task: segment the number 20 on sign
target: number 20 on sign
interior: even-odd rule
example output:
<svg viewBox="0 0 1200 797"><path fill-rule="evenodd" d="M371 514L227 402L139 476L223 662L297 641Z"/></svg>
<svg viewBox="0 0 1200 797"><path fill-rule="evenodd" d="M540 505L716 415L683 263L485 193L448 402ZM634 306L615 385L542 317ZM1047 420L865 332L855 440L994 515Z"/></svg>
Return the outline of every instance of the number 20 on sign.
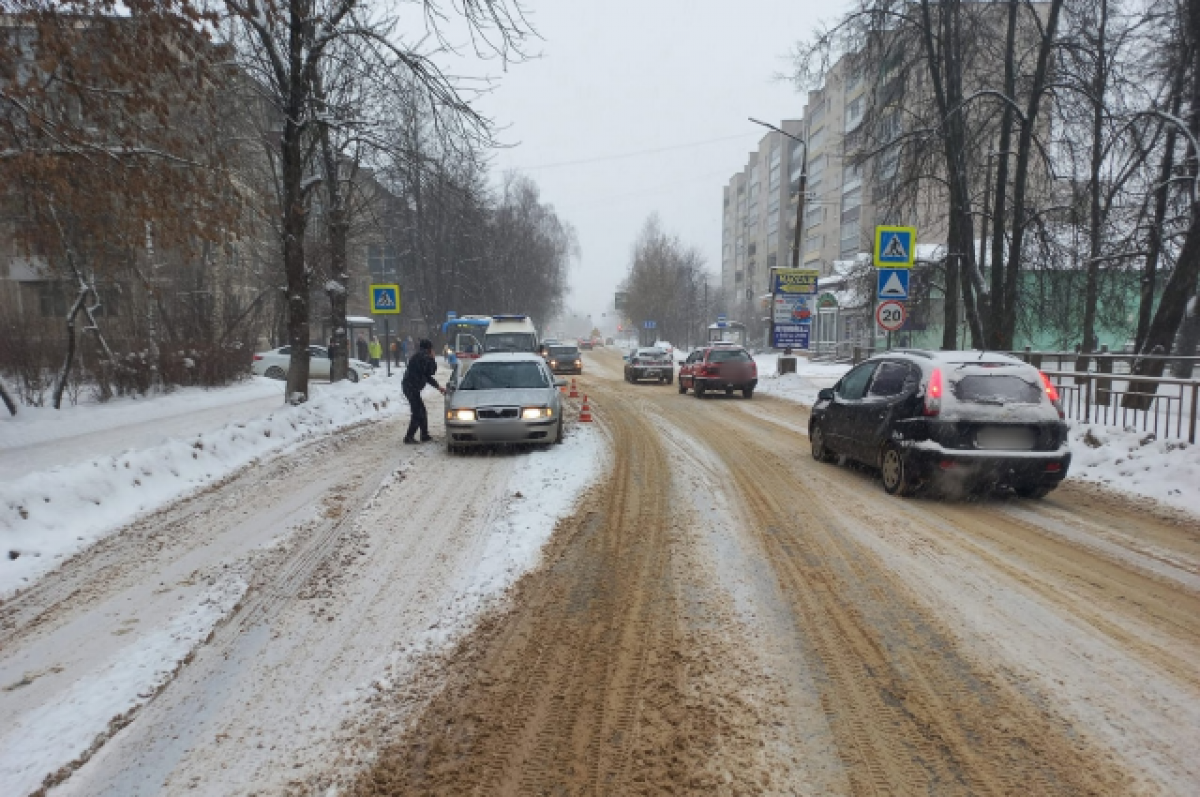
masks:
<svg viewBox="0 0 1200 797"><path fill-rule="evenodd" d="M888 332L895 332L902 328L905 322L907 313L904 303L894 300L880 302L876 310L876 320L881 329Z"/></svg>

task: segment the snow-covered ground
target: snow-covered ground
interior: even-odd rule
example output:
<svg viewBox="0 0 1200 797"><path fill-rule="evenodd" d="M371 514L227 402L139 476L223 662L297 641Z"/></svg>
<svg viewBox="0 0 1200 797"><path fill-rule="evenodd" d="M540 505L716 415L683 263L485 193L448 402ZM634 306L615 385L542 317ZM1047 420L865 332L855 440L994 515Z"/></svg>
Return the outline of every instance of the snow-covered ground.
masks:
<svg viewBox="0 0 1200 797"><path fill-rule="evenodd" d="M184 391L158 398L70 408L61 417L41 412L22 413L0 423L6 450L17 458L23 449L41 449L26 468L0 482L0 597L11 594L58 565L64 559L136 517L191 492L217 482L260 457L366 419L408 410L395 380L318 386L311 401L296 408L281 403L280 384L266 379L220 391Z"/></svg>
<svg viewBox="0 0 1200 797"><path fill-rule="evenodd" d="M33 582L65 557L124 526L129 532L108 540L20 597L29 607L12 604L18 616L39 616L53 605L54 621L21 626L0 662L0 794L28 794L59 768L77 769L55 794L144 793L149 776L155 785L147 793L230 793L252 783L273 792L329 763L316 750L344 749L329 740L361 722L381 683L402 684L429 656L443 651L534 564L559 519L571 512L580 493L599 478L608 462L606 435L596 427L572 427L564 444L542 451L451 458L442 445L399 446L407 411L394 382L326 387L300 408L274 405L260 416L180 439L24 477L0 490L0 541L23 554L0 562L6 594ZM366 420L379 421L335 435L327 433ZM47 483L59 487L49 504L41 500ZM244 735L259 744L225 744ZM431 431L444 433L436 412Z"/></svg>

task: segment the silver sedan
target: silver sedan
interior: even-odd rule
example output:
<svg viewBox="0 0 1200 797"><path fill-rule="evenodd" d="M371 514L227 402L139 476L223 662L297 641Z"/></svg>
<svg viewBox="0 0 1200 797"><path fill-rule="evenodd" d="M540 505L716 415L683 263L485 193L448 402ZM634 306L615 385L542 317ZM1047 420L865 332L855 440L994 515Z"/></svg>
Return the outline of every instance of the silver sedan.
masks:
<svg viewBox="0 0 1200 797"><path fill-rule="evenodd" d="M448 384L445 402L445 420L448 451L457 453L471 447L502 444L537 445L563 442L562 405L558 388L566 381L556 380L545 361L538 355L530 353L489 353L478 359L460 380L456 374Z"/></svg>

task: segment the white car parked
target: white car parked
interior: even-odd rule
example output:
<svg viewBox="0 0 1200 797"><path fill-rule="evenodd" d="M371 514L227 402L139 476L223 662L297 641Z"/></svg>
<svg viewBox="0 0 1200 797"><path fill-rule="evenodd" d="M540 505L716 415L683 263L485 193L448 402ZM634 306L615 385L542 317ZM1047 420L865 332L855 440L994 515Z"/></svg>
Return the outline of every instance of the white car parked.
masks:
<svg viewBox="0 0 1200 797"><path fill-rule="evenodd" d="M285 379L290 363L291 346L284 346L276 349L254 354L252 370L254 374L281 380ZM331 362L327 347L317 345L309 345L310 361L310 379L329 379ZM348 380L355 382L372 376L374 369L367 363L351 358L349 362Z"/></svg>

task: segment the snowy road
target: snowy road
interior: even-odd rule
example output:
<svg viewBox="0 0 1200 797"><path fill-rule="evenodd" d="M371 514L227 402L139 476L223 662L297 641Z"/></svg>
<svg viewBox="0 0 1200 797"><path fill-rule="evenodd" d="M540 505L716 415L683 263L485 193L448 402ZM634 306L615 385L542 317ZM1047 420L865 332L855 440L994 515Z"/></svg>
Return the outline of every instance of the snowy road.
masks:
<svg viewBox="0 0 1200 797"><path fill-rule="evenodd" d="M643 794L1192 794L1200 791L1200 528L1197 517L1071 484L1039 502L992 498L967 503L889 498L868 471L815 463L809 455L804 407L772 396L696 399L667 386L624 384L615 352L589 354L580 383L599 421L547 453L451 458L439 447L398 447L399 420L374 420L290 450L101 541L0 608L0 782L3 793L29 793L49 775L53 795L278 794L431 795Z"/></svg>

